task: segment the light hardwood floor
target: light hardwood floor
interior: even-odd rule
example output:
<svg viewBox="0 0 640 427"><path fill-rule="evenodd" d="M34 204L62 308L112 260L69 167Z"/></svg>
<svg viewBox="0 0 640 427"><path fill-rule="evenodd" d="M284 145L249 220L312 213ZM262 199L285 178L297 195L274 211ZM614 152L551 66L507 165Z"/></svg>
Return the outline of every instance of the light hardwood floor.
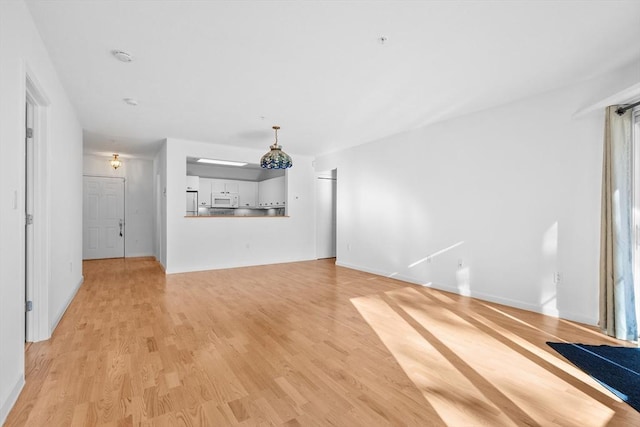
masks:
<svg viewBox="0 0 640 427"><path fill-rule="evenodd" d="M26 385L7 421L7 426L125 425L192 426L259 425L318 426L447 425L454 426L489 425L640 426L640 415L549 348L545 341L621 344L590 327L334 266L329 260L192 273L166 276L152 259L118 259L84 262L85 281L50 341L32 344L26 352Z"/></svg>

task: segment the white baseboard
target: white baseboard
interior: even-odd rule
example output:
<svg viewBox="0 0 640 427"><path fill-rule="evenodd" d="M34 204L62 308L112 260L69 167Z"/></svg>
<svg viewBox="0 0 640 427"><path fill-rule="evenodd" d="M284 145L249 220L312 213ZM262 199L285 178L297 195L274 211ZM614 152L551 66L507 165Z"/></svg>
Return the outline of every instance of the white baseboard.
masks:
<svg viewBox="0 0 640 427"><path fill-rule="evenodd" d="M219 270L224 269L228 269L259 266L290 263L310 261L315 261L315 258L292 258L288 259L264 261L257 262L250 261L234 263L227 263L215 265L193 266L182 266L178 268L166 269L165 267L165 274L169 275L172 274L176 274L194 272Z"/></svg>
<svg viewBox="0 0 640 427"><path fill-rule="evenodd" d="M55 319L51 324L49 336L51 336L58 325L63 316L67 309L70 304L75 297L78 291L84 280L82 275L79 281L69 296L64 306L57 315Z"/></svg>
<svg viewBox="0 0 640 427"><path fill-rule="evenodd" d="M24 375L21 373L18 378L7 398L0 406L0 425L4 425L4 423L9 413L15 404L25 384Z"/></svg>
<svg viewBox="0 0 640 427"><path fill-rule="evenodd" d="M463 293L456 287L430 282L426 283L407 276L364 267L342 262L336 260L336 265L381 276L398 280L409 283L466 296L481 300L538 313L589 325L597 325L597 319L590 318L585 316L554 309L548 309L543 306L506 298L472 290L468 293Z"/></svg>
<svg viewBox="0 0 640 427"><path fill-rule="evenodd" d="M570 312L566 312L561 310L559 317L568 320L575 322L593 326L598 326L599 319L592 317L588 317L578 314Z"/></svg>
<svg viewBox="0 0 640 427"><path fill-rule="evenodd" d="M125 256L125 258L131 258L150 257L154 257L155 259L155 254L153 253L142 252L138 253L127 253Z"/></svg>
<svg viewBox="0 0 640 427"><path fill-rule="evenodd" d="M154 256L154 257L156 261L166 275L166 270L165 266L160 260L157 256Z"/></svg>
<svg viewBox="0 0 640 427"><path fill-rule="evenodd" d="M365 272L389 278L398 278L394 274L390 274L386 272L380 270L372 269L343 262L336 260L335 265L351 269ZM407 281L409 280L397 279L403 281ZM414 281L410 283L415 283ZM419 282L415 284L420 284Z"/></svg>

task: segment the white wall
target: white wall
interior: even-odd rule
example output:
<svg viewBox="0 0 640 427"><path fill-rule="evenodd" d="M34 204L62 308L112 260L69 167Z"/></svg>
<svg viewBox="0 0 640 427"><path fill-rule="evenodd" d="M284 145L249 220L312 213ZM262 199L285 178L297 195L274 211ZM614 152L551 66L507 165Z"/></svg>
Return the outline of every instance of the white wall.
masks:
<svg viewBox="0 0 640 427"><path fill-rule="evenodd" d="M288 172L288 217L235 218L215 217L185 217L185 194L186 156L255 162L265 153L261 151L207 143L173 139L166 139L166 184L167 188L166 205L167 258L166 271L172 273L306 260L315 259L314 193L314 175L311 158L292 154L294 165Z"/></svg>
<svg viewBox="0 0 640 427"><path fill-rule="evenodd" d="M575 118L573 114L595 100L601 99L635 83L640 79L637 63L617 73L501 107L462 117L319 158L315 166L318 171L338 168L338 264L532 310L593 324L597 323L600 198L603 126L603 110ZM561 274L560 284L554 283L554 272Z"/></svg>
<svg viewBox="0 0 640 427"><path fill-rule="evenodd" d="M104 176L113 176L125 178L125 257L154 256L154 223L155 209L153 160L141 158L121 158L122 166L115 170L109 164L110 157L89 154L84 156L83 166L85 175Z"/></svg>
<svg viewBox="0 0 640 427"><path fill-rule="evenodd" d="M48 301L34 299L34 305L47 304L44 321L54 327L82 281L81 268L82 246L81 232L82 190L82 133L74 111L67 98L25 4L21 1L0 1L0 114L0 158L2 162L0 169L0 424L4 421L24 382L24 301L25 297L24 278L24 123L26 71L36 80L50 102L47 111L48 134L46 152L49 159L44 167L48 187L51 193L48 197L48 218L42 218L50 223L48 240L51 246L45 250L49 259L50 270L46 273Z"/></svg>

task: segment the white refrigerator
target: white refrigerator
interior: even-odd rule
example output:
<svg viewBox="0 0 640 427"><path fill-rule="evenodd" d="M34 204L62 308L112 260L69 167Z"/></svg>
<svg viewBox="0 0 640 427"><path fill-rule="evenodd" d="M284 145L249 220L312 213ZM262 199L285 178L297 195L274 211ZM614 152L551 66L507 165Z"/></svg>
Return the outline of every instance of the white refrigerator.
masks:
<svg viewBox="0 0 640 427"><path fill-rule="evenodd" d="M198 191L186 191L186 216L198 216Z"/></svg>

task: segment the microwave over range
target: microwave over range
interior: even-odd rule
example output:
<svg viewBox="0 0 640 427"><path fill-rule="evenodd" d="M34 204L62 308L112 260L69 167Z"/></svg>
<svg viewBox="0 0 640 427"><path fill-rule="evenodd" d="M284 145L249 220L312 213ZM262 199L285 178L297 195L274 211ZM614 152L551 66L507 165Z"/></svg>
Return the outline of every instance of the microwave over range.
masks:
<svg viewBox="0 0 640 427"><path fill-rule="evenodd" d="M230 193L212 193L212 203L211 207L216 208L237 208L239 203L239 199L238 194Z"/></svg>

